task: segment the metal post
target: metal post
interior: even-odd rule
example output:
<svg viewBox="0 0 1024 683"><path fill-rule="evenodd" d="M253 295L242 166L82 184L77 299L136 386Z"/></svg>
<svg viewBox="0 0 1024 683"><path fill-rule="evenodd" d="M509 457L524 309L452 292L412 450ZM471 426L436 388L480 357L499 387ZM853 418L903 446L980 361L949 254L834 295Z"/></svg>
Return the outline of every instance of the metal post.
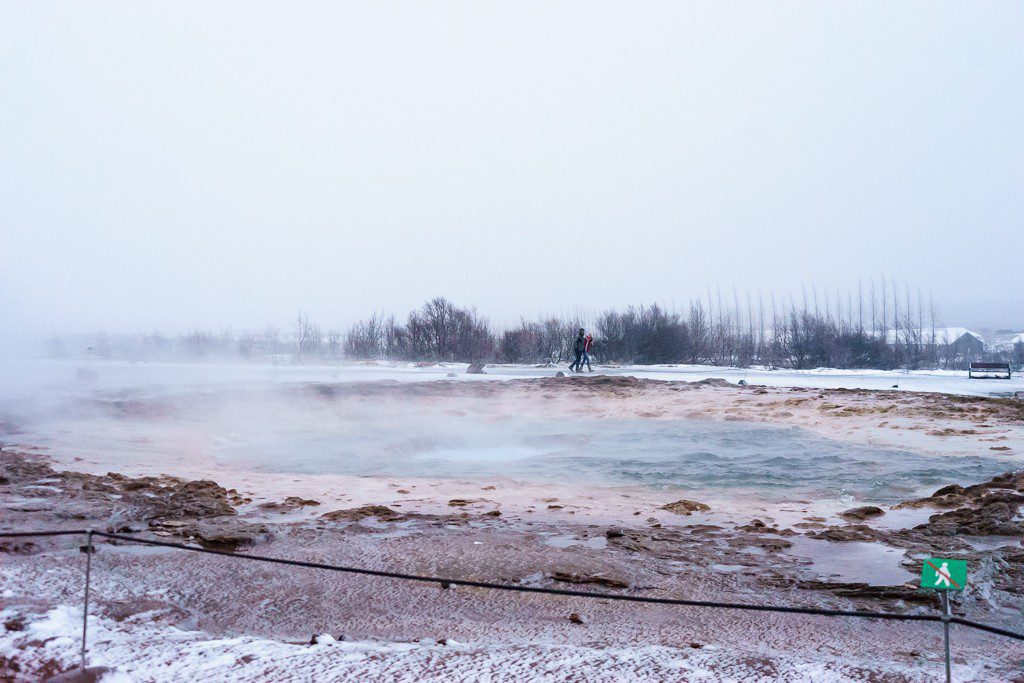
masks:
<svg viewBox="0 0 1024 683"><path fill-rule="evenodd" d="M945 671L947 683L951 683L951 668L950 639L949 632L951 611L950 610L949 591L944 590L940 592L943 610L942 619L944 631Z"/></svg>
<svg viewBox="0 0 1024 683"><path fill-rule="evenodd" d="M86 533L86 543L85 550L87 558L86 563L85 585L82 628L81 659L81 669L84 674L86 667L87 635L87 624L89 600L90 588L91 566L91 557L93 553L93 549L92 540L93 532L90 528Z"/></svg>

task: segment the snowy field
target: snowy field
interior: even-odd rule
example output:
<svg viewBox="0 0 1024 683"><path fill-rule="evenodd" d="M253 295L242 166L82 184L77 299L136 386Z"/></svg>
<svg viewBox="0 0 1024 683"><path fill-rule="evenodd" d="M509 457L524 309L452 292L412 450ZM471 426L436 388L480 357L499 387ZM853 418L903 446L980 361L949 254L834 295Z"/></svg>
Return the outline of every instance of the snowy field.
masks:
<svg viewBox="0 0 1024 683"><path fill-rule="evenodd" d="M414 382L456 379L463 381L489 381L549 377L560 371L567 371L566 365L548 366L488 364L483 374L466 374L467 364L444 364L430 365L396 362L371 362L335 365L232 363L167 363L94 359L19 360L0 358L0 380L5 386L4 398L13 398L28 390L75 386L90 389L113 389L136 388L157 384L170 387L279 382L365 382L388 381ZM822 368L807 370L777 370L696 365L660 365L606 366L596 365L593 375L628 376L660 380L693 382L711 378L721 378L730 382L779 387L835 388L945 393L972 396L1011 396L1024 391L1024 375L1018 374L1009 380L968 378L966 371L924 370L919 371L849 370ZM96 374L83 377L77 370L81 368Z"/></svg>
<svg viewBox="0 0 1024 683"><path fill-rule="evenodd" d="M469 681L500 681L618 683L622 681L753 682L787 681L807 683L872 680L877 662L856 653L774 657L759 662L756 655L740 658L715 645L604 647L573 646L550 639L530 644L438 642L430 637L418 642L339 641L329 634L321 634L308 644L289 643L244 636L213 638L201 632L154 626L138 618L119 622L90 616L89 627L94 645L88 666L106 683L128 683L137 681L389 681L397 683ZM26 625L22 632L0 631L0 653L23 648L39 648L55 665L71 668L78 664L81 629L81 608L56 607ZM917 656L915 662L891 666L887 680L924 681L938 680L942 664L937 652ZM959 664L955 668L958 681L997 680L983 667ZM14 614L0 610L0 618L11 619Z"/></svg>

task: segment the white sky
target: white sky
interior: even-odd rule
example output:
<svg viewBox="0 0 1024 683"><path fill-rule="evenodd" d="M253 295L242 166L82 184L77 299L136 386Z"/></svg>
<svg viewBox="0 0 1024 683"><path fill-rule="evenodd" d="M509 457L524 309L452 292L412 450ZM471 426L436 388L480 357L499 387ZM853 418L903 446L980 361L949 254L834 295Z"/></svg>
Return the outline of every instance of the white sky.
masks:
<svg viewBox="0 0 1024 683"><path fill-rule="evenodd" d="M947 312L974 310L968 302L1003 300L1024 316L1024 4L1017 2L872 2L460 3L52 2L0 0L0 319L8 329L110 331L287 324L300 306L324 326L340 328L375 308L402 314L435 293L474 305L500 322L517 314L685 299L714 287L789 292L812 282L831 290L884 274L932 291Z"/></svg>

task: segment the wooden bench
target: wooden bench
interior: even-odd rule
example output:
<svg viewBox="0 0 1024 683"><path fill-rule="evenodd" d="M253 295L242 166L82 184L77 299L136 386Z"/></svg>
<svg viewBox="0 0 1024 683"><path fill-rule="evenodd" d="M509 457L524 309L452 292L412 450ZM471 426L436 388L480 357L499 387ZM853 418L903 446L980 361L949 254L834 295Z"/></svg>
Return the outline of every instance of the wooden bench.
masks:
<svg viewBox="0 0 1024 683"><path fill-rule="evenodd" d="M971 362L969 366L969 378L986 378L1011 379L1010 363ZM994 375L993 373L999 373Z"/></svg>

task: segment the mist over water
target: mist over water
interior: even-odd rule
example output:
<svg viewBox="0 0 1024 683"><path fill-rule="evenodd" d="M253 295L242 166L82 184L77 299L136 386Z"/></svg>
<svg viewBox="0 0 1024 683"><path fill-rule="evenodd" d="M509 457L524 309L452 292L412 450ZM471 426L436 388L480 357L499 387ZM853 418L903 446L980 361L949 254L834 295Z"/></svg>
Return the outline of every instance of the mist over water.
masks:
<svg viewBox="0 0 1024 683"><path fill-rule="evenodd" d="M373 475L486 479L490 475L537 482L574 481L587 484L632 485L678 490L754 489L767 498L850 495L880 503L894 503L952 481L976 481L1006 469L990 458L924 456L902 451L855 446L820 438L800 429L753 426L697 420L612 419L518 420L513 423L476 425L457 420L446 424L395 416L395 420L327 427L324 432L314 434L292 431L217 449L217 458L242 466L283 473Z"/></svg>
<svg viewBox="0 0 1024 683"><path fill-rule="evenodd" d="M983 480L1010 467L996 457L921 455L913 452L850 444L823 438L798 428L700 420L615 417L566 411L564 403L551 404L542 392L528 395L525 403L513 404L492 393L457 392L448 397L429 383L381 382L376 369L345 370L346 383L310 384L334 369L270 368L257 375L241 367L94 366L99 371L94 382L76 382L74 364L44 365L47 370L9 386L11 399L0 401L0 443L44 446L65 461L78 456L100 468L133 468L156 473L223 468L234 471L310 475L371 475L482 480L497 477L534 482L562 482L700 492L735 492L765 500L850 497L882 504L897 503L954 481L964 483Z"/></svg>

